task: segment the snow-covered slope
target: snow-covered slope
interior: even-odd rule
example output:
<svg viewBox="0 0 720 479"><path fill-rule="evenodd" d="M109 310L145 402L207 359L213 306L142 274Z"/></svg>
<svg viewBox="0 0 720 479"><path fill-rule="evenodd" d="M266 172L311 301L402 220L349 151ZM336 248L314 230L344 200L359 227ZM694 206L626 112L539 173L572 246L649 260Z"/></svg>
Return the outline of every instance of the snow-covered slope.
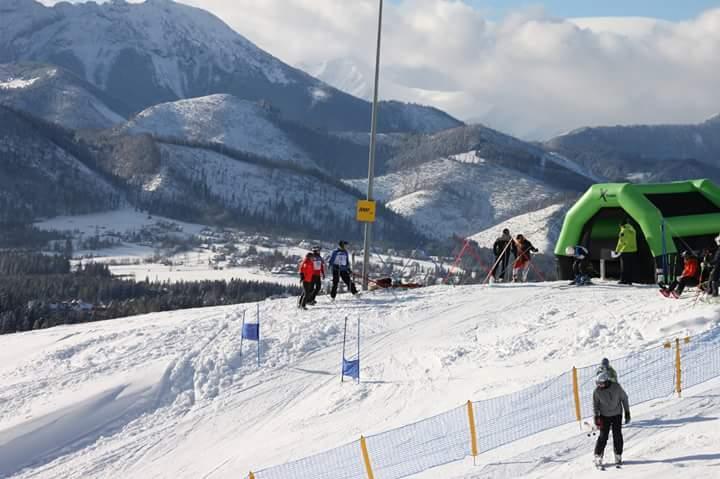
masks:
<svg viewBox="0 0 720 479"><path fill-rule="evenodd" d="M130 133L147 132L161 136L205 142L221 143L238 150L261 156L294 163L308 167L314 165L302 149L291 141L284 132L273 123L273 114L260 104L242 100L231 95L219 94L209 96L161 104L150 108L138 114L119 130Z"/></svg>
<svg viewBox="0 0 720 479"><path fill-rule="evenodd" d="M337 215L342 218L351 218L354 213L354 205L357 198L328 184L318 189L318 179L294 170L282 170L238 161L210 151L171 145L162 145L161 150L163 168L169 172L195 183L202 183L209 193L221 199L224 203L233 208L247 209L249 213L265 216L292 214L294 220L301 224L320 226L320 217ZM312 204L323 205L322 212L304 205Z"/></svg>
<svg viewBox="0 0 720 479"><path fill-rule="evenodd" d="M386 203L390 209L408 218L421 230L437 238L446 238L454 234L465 236L473 234L502 220L537 209L559 195L560 191L540 181L485 160L472 151L467 153L439 159L377 177L374 186L375 198ZM367 180L347 181L361 190L366 189Z"/></svg>
<svg viewBox="0 0 720 479"><path fill-rule="evenodd" d="M341 295L334 304L321 297L317 307L298 315L294 298L259 303L263 337L260 367L255 364L255 343L245 343L242 358L240 348L241 311L247 309L246 321L255 321L255 305L179 311L5 336L0 338L0 473L7 477L66 478L126 477L229 478L335 447L366 435L401 426L462 405L467 399L480 400L525 388L578 366L596 363L603 355L612 358L659 344L664 339L720 327L717 304L692 306L692 289L680 301L662 299L653 287L622 287L610 284L571 290L553 283L540 284L451 287L441 286L399 293L377 292L354 298ZM716 392L697 398L687 397L671 408L661 405L635 409L625 458L647 474L658 470L674 478L707 477L711 450L719 436L712 420L720 407ZM591 444L573 425L498 450L510 457L525 453L524 460L491 465L494 452L480 457L487 469L472 468L468 462L455 464L455 469L431 477L558 477L558 471L588 472ZM339 383L338 371L345 316L350 320L351 342L357 318L362 320L361 384ZM676 461L687 467L679 468L654 463L675 455L652 440L672 441L689 438L679 455L698 455L697 460Z"/></svg>
<svg viewBox="0 0 720 479"><path fill-rule="evenodd" d="M0 64L0 103L13 107L67 128L77 129L88 128L107 128L122 123L125 119L109 107L99 96L101 94L98 90L74 75L58 67L34 64Z"/></svg>

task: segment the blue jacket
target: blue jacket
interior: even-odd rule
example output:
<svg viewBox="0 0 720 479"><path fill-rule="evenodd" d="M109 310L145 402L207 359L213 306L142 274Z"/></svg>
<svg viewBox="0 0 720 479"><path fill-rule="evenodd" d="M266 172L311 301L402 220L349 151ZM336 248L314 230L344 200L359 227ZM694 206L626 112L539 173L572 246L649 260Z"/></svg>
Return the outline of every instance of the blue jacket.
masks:
<svg viewBox="0 0 720 479"><path fill-rule="evenodd" d="M350 271L350 264L348 251L338 248L332 252L329 262L329 264L333 269L337 269L341 271Z"/></svg>

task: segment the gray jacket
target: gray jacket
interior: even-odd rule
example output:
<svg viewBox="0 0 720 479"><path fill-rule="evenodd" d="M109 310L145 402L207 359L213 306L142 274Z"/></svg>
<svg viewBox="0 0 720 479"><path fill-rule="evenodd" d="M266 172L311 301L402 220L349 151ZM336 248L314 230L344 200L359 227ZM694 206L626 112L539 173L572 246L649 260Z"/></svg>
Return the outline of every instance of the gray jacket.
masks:
<svg viewBox="0 0 720 479"><path fill-rule="evenodd" d="M610 381L607 387L603 388L596 388L593 394L593 410L595 416L602 416L609 417L622 415L624 410L627 416L630 412L628 398L627 394L619 384Z"/></svg>

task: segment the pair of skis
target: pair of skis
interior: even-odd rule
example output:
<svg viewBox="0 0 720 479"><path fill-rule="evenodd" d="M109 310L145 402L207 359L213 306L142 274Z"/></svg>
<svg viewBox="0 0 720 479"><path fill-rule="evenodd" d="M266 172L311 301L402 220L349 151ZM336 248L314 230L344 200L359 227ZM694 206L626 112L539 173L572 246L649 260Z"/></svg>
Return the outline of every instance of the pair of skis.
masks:
<svg viewBox="0 0 720 479"><path fill-rule="evenodd" d="M586 421L583 422L583 427L586 431L585 432L587 437L592 437L597 436L598 430L596 425ZM606 465L602 461L602 457L594 459L594 464L597 469L602 471L606 471ZM615 469L621 469L622 463L618 461L615 465Z"/></svg>

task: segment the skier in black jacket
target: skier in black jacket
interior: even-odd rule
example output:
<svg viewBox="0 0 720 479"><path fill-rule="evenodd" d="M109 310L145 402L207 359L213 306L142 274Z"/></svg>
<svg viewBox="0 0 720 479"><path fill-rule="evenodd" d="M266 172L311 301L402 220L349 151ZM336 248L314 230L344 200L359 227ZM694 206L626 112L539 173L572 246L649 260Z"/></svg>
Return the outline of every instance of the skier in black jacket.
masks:
<svg viewBox="0 0 720 479"><path fill-rule="evenodd" d="M503 279L508 268L511 252L515 257L517 254L517 250L514 242L511 237L509 229L505 228L502 232L502 235L497 238L493 245L493 250L495 257L495 265L492 272L492 277L496 280Z"/></svg>

